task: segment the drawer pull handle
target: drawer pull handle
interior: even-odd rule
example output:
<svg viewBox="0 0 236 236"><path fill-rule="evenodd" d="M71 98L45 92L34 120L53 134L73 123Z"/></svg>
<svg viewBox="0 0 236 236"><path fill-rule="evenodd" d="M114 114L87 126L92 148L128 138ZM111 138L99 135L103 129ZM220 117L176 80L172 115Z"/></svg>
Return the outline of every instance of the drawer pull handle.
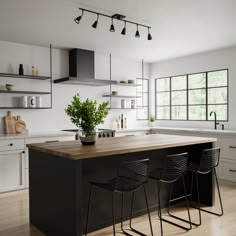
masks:
<svg viewBox="0 0 236 236"><path fill-rule="evenodd" d="M229 148L236 148L236 146L229 146Z"/></svg>
<svg viewBox="0 0 236 236"><path fill-rule="evenodd" d="M231 172L236 172L236 170L230 169L228 170Z"/></svg>
<svg viewBox="0 0 236 236"><path fill-rule="evenodd" d="M13 143L11 143L7 146L13 146Z"/></svg>

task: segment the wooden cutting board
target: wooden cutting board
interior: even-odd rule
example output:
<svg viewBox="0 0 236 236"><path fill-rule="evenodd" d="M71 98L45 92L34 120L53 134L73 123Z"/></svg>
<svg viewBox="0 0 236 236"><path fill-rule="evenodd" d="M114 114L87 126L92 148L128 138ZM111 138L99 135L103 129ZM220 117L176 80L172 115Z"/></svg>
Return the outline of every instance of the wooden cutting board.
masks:
<svg viewBox="0 0 236 236"><path fill-rule="evenodd" d="M16 131L16 133L27 133L28 130L26 128L26 124L21 118L21 116L17 116L16 121L15 127Z"/></svg>
<svg viewBox="0 0 236 236"><path fill-rule="evenodd" d="M16 117L12 116L11 117L11 113L12 112L8 111L6 116L4 118L3 116L3 121L5 129L5 134L16 134L16 127L15 129L16 121Z"/></svg>

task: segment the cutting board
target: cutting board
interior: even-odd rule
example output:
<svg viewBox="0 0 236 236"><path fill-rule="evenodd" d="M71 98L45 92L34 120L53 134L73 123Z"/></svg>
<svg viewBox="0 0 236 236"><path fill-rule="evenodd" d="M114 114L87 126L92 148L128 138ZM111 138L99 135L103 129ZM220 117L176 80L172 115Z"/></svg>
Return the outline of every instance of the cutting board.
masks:
<svg viewBox="0 0 236 236"><path fill-rule="evenodd" d="M8 111L6 116L4 118L3 116L3 121L5 129L5 134L16 134L16 127L15 129L16 121L16 117L11 115L11 113L12 112Z"/></svg>
<svg viewBox="0 0 236 236"><path fill-rule="evenodd" d="M21 118L21 116L17 116L16 120L15 129L16 129L16 133L27 133L28 131L26 128L26 124Z"/></svg>

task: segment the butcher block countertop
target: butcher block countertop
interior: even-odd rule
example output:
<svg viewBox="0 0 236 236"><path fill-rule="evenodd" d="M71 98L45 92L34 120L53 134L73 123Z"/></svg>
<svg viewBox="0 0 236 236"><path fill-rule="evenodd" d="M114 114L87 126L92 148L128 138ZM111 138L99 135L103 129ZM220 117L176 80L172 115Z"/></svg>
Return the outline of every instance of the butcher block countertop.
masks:
<svg viewBox="0 0 236 236"><path fill-rule="evenodd" d="M34 144L27 144L27 147L31 149L74 160L78 160L83 159L107 156L137 152L160 149L198 144L216 142L216 139L210 138L183 136L174 135L154 134L149 135L142 135L127 137L122 137L103 139L98 139L95 145L87 146L82 146L80 141L67 141L46 143Z"/></svg>

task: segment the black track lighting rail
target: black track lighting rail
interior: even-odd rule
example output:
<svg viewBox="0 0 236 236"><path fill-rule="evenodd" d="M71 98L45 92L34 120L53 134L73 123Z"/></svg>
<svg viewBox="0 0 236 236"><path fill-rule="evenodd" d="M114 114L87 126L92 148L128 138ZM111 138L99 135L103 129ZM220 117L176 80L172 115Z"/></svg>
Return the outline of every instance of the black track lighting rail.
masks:
<svg viewBox="0 0 236 236"><path fill-rule="evenodd" d="M78 16L75 20L76 23L79 24L82 17L84 13L84 12L88 12L97 15L97 19L92 26L93 28L97 28L97 24L99 16L101 16L109 18L112 20L112 23L110 31L113 32L115 31L113 23L113 19L121 21L125 22L124 23L124 28L121 33L121 34L125 35L126 33L126 23L132 24L137 26L137 30L135 35L137 38L140 37L138 29L139 27L140 26L148 29L148 40L152 40L152 37L150 33L150 29L153 27L146 25L142 24L128 20L126 20L126 16L118 14L115 14L111 16L103 13L101 13L94 11L83 8L79 8L82 12L81 16Z"/></svg>

